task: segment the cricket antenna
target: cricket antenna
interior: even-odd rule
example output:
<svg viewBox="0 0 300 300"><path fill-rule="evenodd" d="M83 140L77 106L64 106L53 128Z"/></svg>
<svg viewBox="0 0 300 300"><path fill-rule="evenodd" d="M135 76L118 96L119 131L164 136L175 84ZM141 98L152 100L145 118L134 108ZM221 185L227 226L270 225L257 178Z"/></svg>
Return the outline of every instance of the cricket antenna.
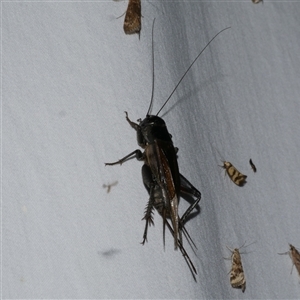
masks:
<svg viewBox="0 0 300 300"><path fill-rule="evenodd" d="M179 85L182 81L191 68L200 56L204 51L217 36L224 31L232 27L227 27L216 34L207 44L201 51L194 60L183 75L173 90L168 98L160 109L157 113L156 116L158 116L158 115L170 99Z"/></svg>
<svg viewBox="0 0 300 300"><path fill-rule="evenodd" d="M155 19L154 17L152 28L152 92L150 104L147 112L147 115L148 117L152 108L154 93L154 29Z"/></svg>

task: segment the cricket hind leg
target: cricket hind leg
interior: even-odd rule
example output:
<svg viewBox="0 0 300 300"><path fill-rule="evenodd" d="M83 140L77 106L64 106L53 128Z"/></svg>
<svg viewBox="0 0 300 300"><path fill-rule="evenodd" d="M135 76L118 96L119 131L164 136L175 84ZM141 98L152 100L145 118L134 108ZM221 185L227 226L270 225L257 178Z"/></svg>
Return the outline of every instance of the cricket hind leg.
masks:
<svg viewBox="0 0 300 300"><path fill-rule="evenodd" d="M153 203L153 199L150 197L146 207L145 209L145 213L143 218L141 219L146 221L145 227L143 235L143 241L140 243L144 245L147 240L148 225L149 226L154 225L153 216L153 207L154 209Z"/></svg>
<svg viewBox="0 0 300 300"><path fill-rule="evenodd" d="M148 226L154 225L153 218L153 209L155 208L162 217L163 219L163 244L165 248L165 230L167 214L166 208L164 207L164 203L161 198L163 198L160 186L158 185L156 181L153 177L152 171L148 165L144 164L142 168L142 176L144 185L148 192L149 196L149 200L145 210L145 214L144 218L146 221L142 244L144 244L147 239Z"/></svg>
<svg viewBox="0 0 300 300"><path fill-rule="evenodd" d="M144 185L147 190L149 194L149 199L146 207L144 217L141 219L146 221L143 237L143 241L140 243L144 245L145 241L147 241L147 236L148 226L154 225L153 219L154 199L155 201L154 194L155 182L153 181L152 174L150 167L144 164L142 168L142 176Z"/></svg>
<svg viewBox="0 0 300 300"><path fill-rule="evenodd" d="M184 177L181 173L180 175L180 179L181 183L180 192L185 194L191 197L192 198L196 198L188 208L180 219L179 224L180 231L183 232L183 233L187 240L193 250L197 248L194 242L186 229L184 225L189 217L191 217L191 213L197 206L201 198L201 193ZM200 211L199 207L197 210L199 210L194 214L198 214ZM190 200L184 199L188 201Z"/></svg>
<svg viewBox="0 0 300 300"><path fill-rule="evenodd" d="M188 195L194 198L196 198L194 201L188 208L180 219L180 223L182 227L183 226L187 220L187 219L191 213L197 206L199 202L201 199L201 193L181 174L180 175L180 180L181 184L180 188L180 192ZM199 213L198 211L197 215Z"/></svg>

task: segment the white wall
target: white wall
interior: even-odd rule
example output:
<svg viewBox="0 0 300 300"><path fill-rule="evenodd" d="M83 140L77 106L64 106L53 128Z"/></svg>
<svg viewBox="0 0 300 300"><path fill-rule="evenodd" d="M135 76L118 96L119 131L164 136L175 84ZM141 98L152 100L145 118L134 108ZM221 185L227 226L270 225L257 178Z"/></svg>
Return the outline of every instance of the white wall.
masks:
<svg viewBox="0 0 300 300"><path fill-rule="evenodd" d="M248 0L238 2L142 1L142 37L125 35L122 28L123 17L116 19L126 10L127 2L2 2L2 298L48 298L58 299L137 298L216 298L289 299L299 297L299 278L296 271L290 276L291 264L289 257L276 254L288 250L288 242L300 247L299 233L300 213L299 195L300 61L300 3L267 1L256 6ZM148 197L139 172L143 163L133 160L121 166L104 167L104 162L112 162L138 148L134 130L126 123L124 111L134 120L144 117L149 104L151 93L151 25L155 17L155 94L154 113L158 110L195 56L217 32L226 27L232 26L213 42L181 84L162 114L178 149L180 171L202 192L201 213L187 223L186 227L198 248L194 254L187 242L185 246L198 271L197 282L194 281L180 252L174 251L172 236L167 231L165 252L163 248L161 216L155 213L155 227L149 229L148 243L141 247L144 224L141 220ZM224 245L237 248L245 242L254 244L241 251L247 283L246 293L231 288L229 281L230 262L222 259L231 255ZM221 159L230 161L242 172L248 175L248 183L242 188L235 186L218 166ZM108 195L102 185L118 180ZM251 157L259 171L254 175L248 163ZM181 214L187 206L183 199L180 203Z"/></svg>

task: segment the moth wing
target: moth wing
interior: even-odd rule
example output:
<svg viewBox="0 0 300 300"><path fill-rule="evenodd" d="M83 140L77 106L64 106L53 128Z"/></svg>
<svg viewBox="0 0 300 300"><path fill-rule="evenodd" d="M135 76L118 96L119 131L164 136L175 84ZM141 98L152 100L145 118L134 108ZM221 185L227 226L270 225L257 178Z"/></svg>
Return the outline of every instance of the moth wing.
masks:
<svg viewBox="0 0 300 300"><path fill-rule="evenodd" d="M244 292L246 288L246 282L244 274L242 267L241 269L232 270L231 272L230 279L231 286L234 288L241 288L242 290L242 292Z"/></svg>
<svg viewBox="0 0 300 300"><path fill-rule="evenodd" d="M224 162L224 164L223 168L227 169L226 170L226 172L231 180L237 185L239 186L243 186L246 182L247 175L245 175L240 172L229 162Z"/></svg>
<svg viewBox="0 0 300 300"><path fill-rule="evenodd" d="M232 256L232 269L230 275L230 282L233 288L241 288L244 293L246 286L246 280L244 274L240 253L235 249Z"/></svg>
<svg viewBox="0 0 300 300"><path fill-rule="evenodd" d="M244 274L243 269L237 268L236 269L232 269L230 275L230 280L232 287L239 287L243 284L245 283L245 278Z"/></svg>
<svg viewBox="0 0 300 300"><path fill-rule="evenodd" d="M300 277L300 254L296 248L294 246L290 245L290 249L289 254L292 260L293 264L297 270Z"/></svg>
<svg viewBox="0 0 300 300"><path fill-rule="evenodd" d="M141 4L140 0L130 0L128 4L128 6L125 17L123 29L126 34L130 34L139 33L141 29Z"/></svg>

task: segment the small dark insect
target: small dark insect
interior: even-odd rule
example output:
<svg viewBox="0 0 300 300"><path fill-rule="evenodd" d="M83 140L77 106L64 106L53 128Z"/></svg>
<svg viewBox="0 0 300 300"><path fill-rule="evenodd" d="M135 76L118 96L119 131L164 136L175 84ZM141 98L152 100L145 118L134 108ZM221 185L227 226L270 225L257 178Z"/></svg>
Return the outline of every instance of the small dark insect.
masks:
<svg viewBox="0 0 300 300"><path fill-rule="evenodd" d="M249 162L253 171L256 172L257 171L256 167L252 161L252 159L250 159Z"/></svg>
<svg viewBox="0 0 300 300"><path fill-rule="evenodd" d="M289 255L291 259L293 264L292 266L291 275L292 273L293 267L295 266L298 272L298 273L300 277L300 254L299 252L293 245L289 244L290 248L290 250L286 252L282 253L277 253L281 255L285 254L289 254Z"/></svg>
<svg viewBox="0 0 300 300"><path fill-rule="evenodd" d="M253 0L251 1L255 4L257 4L264 1L262 0Z"/></svg>
<svg viewBox="0 0 300 300"><path fill-rule="evenodd" d="M182 243L182 231L187 238L190 238L184 226L186 219L198 204L201 198L201 194L179 171L177 159L177 149L173 144L172 138L163 119L157 116L167 103L187 73L209 44L222 32L228 28L224 29L214 36L194 60L183 75L168 98L160 109L156 115L150 115L153 101L154 83L154 46L153 37L154 23L153 21L152 34L152 95L148 111L144 120L138 119L139 124L132 122L129 118L126 111L126 119L130 126L136 131L138 144L144 151L137 149L116 162L104 164L106 165L113 165L120 164L134 157L144 162L142 169L142 176L144 185L149 195L149 200L147 204L143 218L146 222L144 231L142 245L147 239L148 226L153 225L153 213L154 207L163 218L163 241L165 241L165 226L167 225L174 239L174 245L175 249L179 248L183 255L195 279L194 274L197 274L196 270L185 250ZM180 219L178 212L179 197L182 193L191 196L194 200ZM172 221L170 226L167 217Z"/></svg>
<svg viewBox="0 0 300 300"><path fill-rule="evenodd" d="M139 0L129 0L127 9L124 21L124 25L123 27L125 34L131 34L138 33L140 36L141 26L141 1Z"/></svg>
<svg viewBox="0 0 300 300"><path fill-rule="evenodd" d="M242 173L237 170L230 162L224 161L223 162L223 166L219 166L225 169L229 177L235 184L239 186L243 186L246 182L246 180L247 176L242 174Z"/></svg>
<svg viewBox="0 0 300 300"><path fill-rule="evenodd" d="M103 184L103 188L107 188L107 193L109 193L112 187L117 185L118 183L118 181L116 181L110 184L105 185L107 184Z"/></svg>

